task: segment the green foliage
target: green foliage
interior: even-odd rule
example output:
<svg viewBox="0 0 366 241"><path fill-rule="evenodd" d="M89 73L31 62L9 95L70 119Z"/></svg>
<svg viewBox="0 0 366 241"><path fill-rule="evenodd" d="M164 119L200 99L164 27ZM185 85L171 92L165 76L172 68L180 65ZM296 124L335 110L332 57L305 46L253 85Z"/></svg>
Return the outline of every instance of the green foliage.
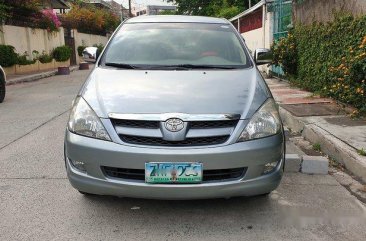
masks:
<svg viewBox="0 0 366 241"><path fill-rule="evenodd" d="M98 34L103 35L109 32L113 32L117 28L120 23L120 18L116 15L108 10L94 7L90 4L87 5L83 4L74 4L69 12L61 17L61 22L64 27L76 29L80 32L92 34Z"/></svg>
<svg viewBox="0 0 366 241"><path fill-rule="evenodd" d="M0 65L3 67L8 67L12 66L17 63L18 57L16 53L15 54L15 49L13 46L7 45L0 45Z"/></svg>
<svg viewBox="0 0 366 241"><path fill-rule="evenodd" d="M178 14L192 15L209 16L221 17L230 18L247 9L249 5L249 0L212 0L208 1L198 0L167 0L167 2L172 2L178 6ZM261 0L251 0L253 6Z"/></svg>
<svg viewBox="0 0 366 241"><path fill-rule="evenodd" d="M318 143L314 143L312 147L313 147L313 150L320 152L321 150L321 145Z"/></svg>
<svg viewBox="0 0 366 241"><path fill-rule="evenodd" d="M296 75L297 71L297 52L295 38L293 34L289 33L287 37L279 39L278 41L271 46L271 48L273 55L273 64L277 66L281 66L286 74L290 76Z"/></svg>
<svg viewBox="0 0 366 241"><path fill-rule="evenodd" d="M93 47L97 47L96 57L97 56L99 56L103 50L104 49L104 45L100 43L101 44L94 44Z"/></svg>
<svg viewBox="0 0 366 241"><path fill-rule="evenodd" d="M41 55L38 56L38 60L42 63L48 63L52 62L53 58L53 56L48 54L44 51L43 51Z"/></svg>
<svg viewBox="0 0 366 241"><path fill-rule="evenodd" d="M176 15L177 14L176 11L172 10L162 10L164 11L160 11L159 14L160 15Z"/></svg>
<svg viewBox="0 0 366 241"><path fill-rule="evenodd" d="M4 5L6 5L9 11L8 10L9 18L11 18L17 20L25 21L34 20L40 12L39 12L41 8L42 4L41 0L13 0L9 1L5 1Z"/></svg>
<svg viewBox="0 0 366 241"><path fill-rule="evenodd" d="M64 45L65 46L60 46L54 49L53 54L54 59L59 62L68 61L66 60L70 59L72 53L72 49L68 46Z"/></svg>
<svg viewBox="0 0 366 241"><path fill-rule="evenodd" d="M8 6L0 1L0 22L2 22L6 20L9 16L9 13L8 13L10 9L9 6Z"/></svg>
<svg viewBox="0 0 366 241"><path fill-rule="evenodd" d="M37 61L35 60L30 60L29 58L29 54L26 52L25 51L22 55L18 55L17 62L17 64L22 65L28 65L33 64Z"/></svg>
<svg viewBox="0 0 366 241"><path fill-rule="evenodd" d="M43 9L44 0L14 0L8 1L0 0L0 22L3 21L10 25L22 26L27 27L47 29L49 32L57 31L61 24L57 16L52 9Z"/></svg>
<svg viewBox="0 0 366 241"><path fill-rule="evenodd" d="M78 54L78 56L80 56L81 58L82 54L82 53L86 47L87 46L85 46L81 45L83 46L78 46L77 50Z"/></svg>
<svg viewBox="0 0 366 241"><path fill-rule="evenodd" d="M238 15L241 11L237 6L230 6L232 7L227 6L227 7L220 9L216 15L216 17L219 17L229 19L234 16Z"/></svg>
<svg viewBox="0 0 366 241"><path fill-rule="evenodd" d="M337 16L334 21L326 24L318 23L309 26L301 25L296 25L293 31L286 39L278 41L273 47L275 54L275 64L280 65L284 68L285 73L291 82L301 87L311 91L319 93L323 96L331 97L343 103L352 105L357 108L360 112L366 112L366 20L366 16L356 17L346 14L337 13ZM290 46L294 46L293 50Z"/></svg>
<svg viewBox="0 0 366 241"><path fill-rule="evenodd" d="M366 156L366 151L363 147L362 149L358 150L358 154L362 156Z"/></svg>

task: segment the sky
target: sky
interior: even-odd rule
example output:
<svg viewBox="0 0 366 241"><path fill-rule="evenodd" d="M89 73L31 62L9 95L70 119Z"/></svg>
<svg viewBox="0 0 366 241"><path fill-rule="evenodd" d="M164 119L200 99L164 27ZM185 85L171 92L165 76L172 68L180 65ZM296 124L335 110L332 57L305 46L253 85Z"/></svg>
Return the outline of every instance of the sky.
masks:
<svg viewBox="0 0 366 241"><path fill-rule="evenodd" d="M160 0L131 0L132 10L132 12L135 12L144 9L146 5L172 5L169 3L166 2L168 1ZM114 0L117 2L121 3L126 8L128 8L128 0Z"/></svg>

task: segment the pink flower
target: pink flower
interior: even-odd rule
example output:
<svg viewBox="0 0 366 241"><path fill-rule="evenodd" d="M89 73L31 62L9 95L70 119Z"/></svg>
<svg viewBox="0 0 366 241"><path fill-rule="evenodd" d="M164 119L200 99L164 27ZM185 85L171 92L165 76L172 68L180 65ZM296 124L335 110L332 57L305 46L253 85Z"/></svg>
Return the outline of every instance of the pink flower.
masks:
<svg viewBox="0 0 366 241"><path fill-rule="evenodd" d="M56 28L57 28L61 27L61 23L57 16L53 11L53 9L44 9L41 11L43 15L51 21L52 21L52 22Z"/></svg>

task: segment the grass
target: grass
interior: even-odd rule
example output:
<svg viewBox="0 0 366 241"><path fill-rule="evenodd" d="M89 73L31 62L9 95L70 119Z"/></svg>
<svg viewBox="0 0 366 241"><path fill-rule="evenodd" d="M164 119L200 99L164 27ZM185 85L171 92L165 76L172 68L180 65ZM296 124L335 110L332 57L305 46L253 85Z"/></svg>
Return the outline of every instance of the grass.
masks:
<svg viewBox="0 0 366 241"><path fill-rule="evenodd" d="M364 156L366 156L366 150L363 148L357 151L359 155Z"/></svg>
<svg viewBox="0 0 366 241"><path fill-rule="evenodd" d="M314 150L320 152L321 150L321 145L319 143L315 143L312 145L313 149Z"/></svg>

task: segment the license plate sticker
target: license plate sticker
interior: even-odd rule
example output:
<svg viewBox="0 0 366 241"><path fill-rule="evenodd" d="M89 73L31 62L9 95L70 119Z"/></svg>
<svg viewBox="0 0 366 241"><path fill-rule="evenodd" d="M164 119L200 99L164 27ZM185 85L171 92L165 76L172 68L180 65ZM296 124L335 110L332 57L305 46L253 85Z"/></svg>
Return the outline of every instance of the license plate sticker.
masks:
<svg viewBox="0 0 366 241"><path fill-rule="evenodd" d="M145 182L148 183L198 183L202 182L202 163L194 162L196 163L174 163L150 162L145 164Z"/></svg>

